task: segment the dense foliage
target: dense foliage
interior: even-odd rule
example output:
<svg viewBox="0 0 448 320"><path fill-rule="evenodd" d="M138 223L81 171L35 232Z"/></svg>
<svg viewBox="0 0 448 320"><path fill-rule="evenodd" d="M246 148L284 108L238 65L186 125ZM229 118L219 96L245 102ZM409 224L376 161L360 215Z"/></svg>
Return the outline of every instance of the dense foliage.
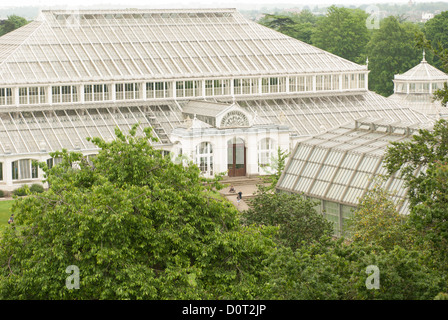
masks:
<svg viewBox="0 0 448 320"><path fill-rule="evenodd" d="M48 191L18 200L12 208L15 215L15 228L8 228L0 241L0 299L199 299L205 298L224 299L228 298L247 299L257 298L260 265L274 245L268 236L272 230L268 228L244 227L239 224L237 210L228 203L210 194L195 165L184 167L175 163L150 146L152 137L149 129L145 129L146 137L136 137L136 126L127 137L117 130L117 139L110 143L97 138L91 140L102 149L91 165L81 154L62 151L52 156L62 156L63 162L49 169L43 164L50 187ZM66 267L76 265L80 271L80 290L65 289Z"/></svg>
<svg viewBox="0 0 448 320"><path fill-rule="evenodd" d="M371 71L369 75L369 89L385 96L392 94L394 85L392 80L395 74L400 74L407 71L419 63L422 58L422 51L417 45L415 34L419 31L417 26L406 22L401 22L395 17L387 17L380 22L380 29L375 30L367 46L367 54L369 58L369 68Z"/></svg>
<svg viewBox="0 0 448 320"><path fill-rule="evenodd" d="M323 236L330 237L333 232L332 224L314 209L317 204L296 194L278 193L269 193L264 191L259 193L251 203L251 208L244 213L243 221L249 224L254 224L262 226L276 226L280 229L277 235L277 241L283 245L295 249L300 246L317 241Z"/></svg>
<svg viewBox="0 0 448 320"><path fill-rule="evenodd" d="M439 48L441 47L448 48L448 11L445 11L437 15L436 15L425 24L424 28L425 32L424 32L426 39L430 41L434 46ZM435 66L439 68L444 68L443 61L441 58L436 56L434 60Z"/></svg>
<svg viewBox="0 0 448 320"><path fill-rule="evenodd" d="M319 18L308 10L304 10L297 14L267 14L257 22L270 28L294 38L310 44L312 44L311 37L316 26L316 23Z"/></svg>
<svg viewBox="0 0 448 320"><path fill-rule="evenodd" d="M401 176L406 182L411 211L411 219L415 227L420 230L426 230L426 236L442 248L446 248L448 237L448 210L446 177L448 172L448 121L441 119L435 125L433 130L419 130L419 134L413 136L410 141L402 142L394 142L389 148L385 159L389 173L393 173L399 171Z"/></svg>
<svg viewBox="0 0 448 320"><path fill-rule="evenodd" d="M311 37L313 45L349 60L359 63L364 63L366 46L369 40L369 33L366 24L366 20L368 15L365 11L358 9L349 9L341 7L332 6L328 8L327 14L324 18L317 21L316 27Z"/></svg>
<svg viewBox="0 0 448 320"><path fill-rule="evenodd" d="M31 21L27 21L25 18L15 15L10 15L0 26L0 36L2 36L29 23Z"/></svg>

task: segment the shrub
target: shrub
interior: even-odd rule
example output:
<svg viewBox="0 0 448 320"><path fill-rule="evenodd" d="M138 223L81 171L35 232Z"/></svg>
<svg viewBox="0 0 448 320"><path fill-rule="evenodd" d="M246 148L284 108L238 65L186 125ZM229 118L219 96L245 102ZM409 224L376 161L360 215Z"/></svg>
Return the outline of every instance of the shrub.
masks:
<svg viewBox="0 0 448 320"><path fill-rule="evenodd" d="M44 192L44 187L42 185L38 184L32 184L30 188L30 191L33 193L40 193Z"/></svg>
<svg viewBox="0 0 448 320"><path fill-rule="evenodd" d="M18 196L23 196L27 195L26 191L24 187L19 187L21 188L18 188L14 190L13 190L12 194Z"/></svg>
<svg viewBox="0 0 448 320"><path fill-rule="evenodd" d="M0 198L5 197L5 194L3 190L0 190Z"/></svg>

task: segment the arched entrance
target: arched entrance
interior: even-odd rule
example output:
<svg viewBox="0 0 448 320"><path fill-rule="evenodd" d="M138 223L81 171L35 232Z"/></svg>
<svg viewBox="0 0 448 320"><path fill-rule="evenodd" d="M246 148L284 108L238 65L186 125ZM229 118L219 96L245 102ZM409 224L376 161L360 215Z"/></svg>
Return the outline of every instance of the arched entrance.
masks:
<svg viewBox="0 0 448 320"><path fill-rule="evenodd" d="M228 163L228 176L232 177L239 176L246 176L246 150L244 140L237 138L229 139L227 143L228 149L227 147Z"/></svg>

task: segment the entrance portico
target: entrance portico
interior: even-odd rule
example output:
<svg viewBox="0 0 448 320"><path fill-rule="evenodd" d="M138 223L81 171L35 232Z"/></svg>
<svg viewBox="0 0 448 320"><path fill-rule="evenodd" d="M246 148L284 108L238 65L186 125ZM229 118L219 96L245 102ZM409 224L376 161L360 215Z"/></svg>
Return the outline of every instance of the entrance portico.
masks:
<svg viewBox="0 0 448 320"><path fill-rule="evenodd" d="M232 106L212 103L214 108L220 107L226 109L221 116L211 119L203 115L212 113L206 107L206 103L202 103L200 114L194 114L192 119L187 115L183 126L173 129L170 138L176 146L173 150L174 156L188 159L197 164L204 176L210 177L218 173L224 173L231 177L266 174L265 168L271 164L272 156L276 154L277 147L289 151L289 128L284 125L275 124L265 125L254 125L251 115ZM211 125L217 123L221 124L218 126Z"/></svg>

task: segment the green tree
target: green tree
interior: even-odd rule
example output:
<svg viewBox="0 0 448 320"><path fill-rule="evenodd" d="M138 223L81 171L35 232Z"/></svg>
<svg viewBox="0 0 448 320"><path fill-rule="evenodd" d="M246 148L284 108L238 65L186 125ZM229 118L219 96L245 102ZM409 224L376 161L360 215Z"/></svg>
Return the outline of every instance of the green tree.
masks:
<svg viewBox="0 0 448 320"><path fill-rule="evenodd" d="M360 201L351 219L349 220L348 227L350 234L350 238L352 241L378 245L386 249L390 249L397 245L403 246L412 241L408 232L405 226L406 216L399 214L396 208L396 204L392 200L392 195L382 187L384 183L383 179L379 179L374 182L373 187L366 193Z"/></svg>
<svg viewBox="0 0 448 320"><path fill-rule="evenodd" d="M263 18L258 21L258 23L294 38L305 42L311 45L311 36L314 31L318 17L316 16L308 10L304 10L297 14L286 15L274 14L266 14Z"/></svg>
<svg viewBox="0 0 448 320"><path fill-rule="evenodd" d="M365 63L365 48L369 40L369 33L366 24L366 20L369 16L365 11L358 9L349 9L341 7L330 6L325 17L317 21L316 29L311 38L313 45L349 60L359 63Z"/></svg>
<svg viewBox="0 0 448 320"><path fill-rule="evenodd" d="M448 72L448 44L444 44L443 41L437 39L429 40L427 38L424 34L419 34L417 37L417 42L418 46L427 49L427 52L431 53L433 56L437 66L442 69L446 72ZM434 92L434 99L441 102L442 106L447 107L448 105L448 86L446 82L443 89L439 89ZM440 36L442 37L446 35Z"/></svg>
<svg viewBox="0 0 448 320"><path fill-rule="evenodd" d="M297 194L279 193L271 193L262 191L251 201L251 208L243 212L242 221L248 225L255 224L261 226L275 226L279 228L276 238L279 243L294 249L302 245L302 242L307 243L319 240L322 237L330 237L333 232L332 223L327 220L323 215L317 213L315 209L316 203Z"/></svg>
<svg viewBox="0 0 448 320"><path fill-rule="evenodd" d="M25 18L15 15L10 15L4 22L1 26L0 31L0 36L1 36L21 27L29 23L31 21L27 21Z"/></svg>
<svg viewBox="0 0 448 320"><path fill-rule="evenodd" d="M433 44L435 48L443 47L448 48L448 10L436 15L425 23L424 30L425 37ZM434 60L434 65L438 68L443 68L443 62L440 58L436 56Z"/></svg>
<svg viewBox="0 0 448 320"><path fill-rule="evenodd" d="M285 151L278 147L276 156L273 156L271 160L271 164L265 168L262 168L269 174L266 176L262 176L262 183L257 186L259 193L273 191L275 188L281 176L286 165L286 161L289 155L289 153Z"/></svg>
<svg viewBox="0 0 448 320"><path fill-rule="evenodd" d="M258 297L261 264L274 245L271 239L272 228L241 227L236 209L228 202L212 196L207 188L197 166L176 164L151 146L153 139L150 128L144 128L145 137L136 136L137 126L133 126L128 136L116 129L117 140L110 142L98 138L90 139L100 150L98 156L90 162L79 153L55 152L52 157L62 157L61 163L49 169L42 163L50 189L16 201L13 207L16 229L8 228L0 240L0 299L252 299ZM67 276L66 268L74 264L79 268L80 289L68 290L65 286Z"/></svg>
<svg viewBox="0 0 448 320"><path fill-rule="evenodd" d="M397 246L387 252L380 246L357 243L346 243L343 238L337 241L324 242L300 247L294 251L289 248L280 248L275 251L266 262L263 274L264 275L262 299L301 300L368 300L372 299L385 300L411 300L432 299L440 292L447 289L442 275L437 271L421 263L421 252L414 250L410 250ZM367 271L367 266L376 266L379 273L379 289L369 289L366 285L369 275Z"/></svg>
<svg viewBox="0 0 448 320"><path fill-rule="evenodd" d="M448 121L442 119L435 123L433 130L422 129L407 142L393 142L387 151L385 159L386 167L390 174L398 172L405 181L408 189L408 195L411 211L410 217L411 221L416 228L424 231L427 238L440 248L441 253L447 248L448 234L448 190L446 186L448 171ZM417 170L421 171L416 174Z"/></svg>
<svg viewBox="0 0 448 320"><path fill-rule="evenodd" d="M422 58L422 50L416 47L417 43L414 36L419 32L418 27L408 22L400 23L396 17L391 16L384 19L380 22L380 28L374 32L367 46L367 55L369 59L369 69L371 70L369 76L369 89L387 97L393 93L393 79L395 74L403 73L418 64ZM430 61L430 55L427 60Z"/></svg>

